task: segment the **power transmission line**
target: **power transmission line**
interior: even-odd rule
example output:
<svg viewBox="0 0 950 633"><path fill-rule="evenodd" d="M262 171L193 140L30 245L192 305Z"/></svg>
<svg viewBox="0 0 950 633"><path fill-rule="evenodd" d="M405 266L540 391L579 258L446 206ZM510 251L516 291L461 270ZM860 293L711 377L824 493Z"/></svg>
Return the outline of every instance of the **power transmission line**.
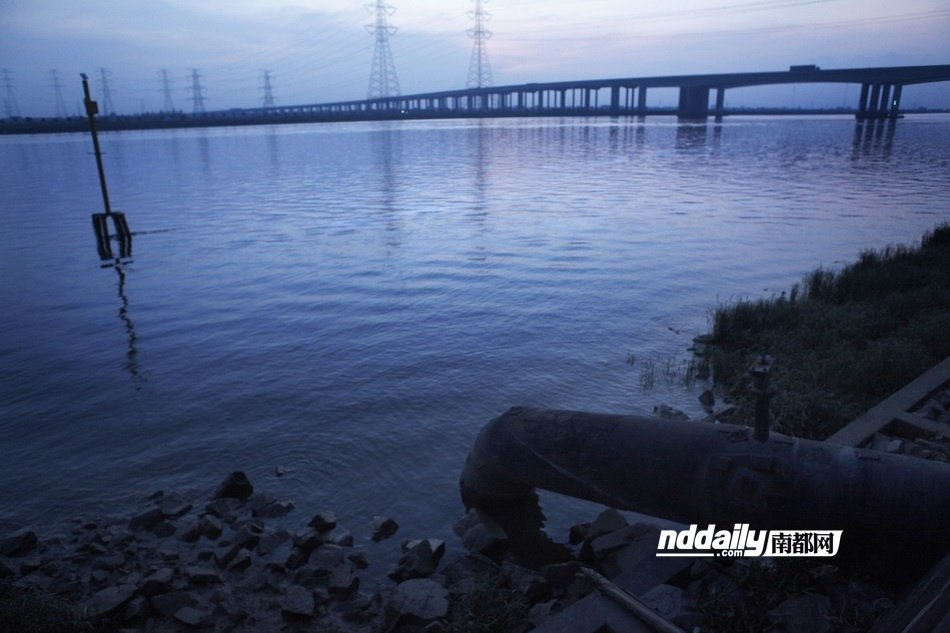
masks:
<svg viewBox="0 0 950 633"><path fill-rule="evenodd" d="M568 23L544 27L544 34L527 34L523 36L506 36L506 41L539 42L550 42L551 36L561 33L570 33L571 37L557 37L557 41L591 41L589 36L575 36L579 28L592 28L601 29L607 26L617 28L629 25L637 25L652 21L671 21L683 18L717 17L756 11L764 11L830 2L838 0L795 0L782 2L757 2L745 4L727 5L651 14L632 15L611 17L608 25L603 18L593 18L581 21L572 18ZM905 21L934 19L948 15L950 11L942 9L928 12L861 18L830 22L810 22L806 24L775 24L757 27L713 30L705 28L700 32L702 36L780 32L806 29L833 28L882 24ZM684 37L695 38L699 33L691 29L680 32L664 33L642 33L637 37L657 40L672 37Z"/></svg>
<svg viewBox="0 0 950 633"><path fill-rule="evenodd" d="M104 66L99 68L102 85L102 114L105 116L115 114L115 110L111 94L108 77L112 74Z"/></svg>
<svg viewBox="0 0 950 633"><path fill-rule="evenodd" d="M204 89L200 81L199 69L190 69L191 87L193 109L193 113L201 113L205 112L205 108L203 91Z"/></svg>
<svg viewBox="0 0 950 633"><path fill-rule="evenodd" d="M467 30L467 35L473 39L473 48L468 72L467 87L479 88L493 85L492 76L487 53L486 41L492 37L492 32L485 28L485 24L491 16L482 9L482 0L475 0L475 10L468 14L476 22L473 28Z"/></svg>
<svg viewBox="0 0 950 633"><path fill-rule="evenodd" d="M263 70L263 78L264 82L263 87L264 94L263 99L263 108L275 107L275 101L273 93L272 76L269 70Z"/></svg>
<svg viewBox="0 0 950 633"><path fill-rule="evenodd" d="M19 118L20 112L16 99L14 91L14 84L12 74L8 69L4 68L0 73L5 90L4 107L5 114L7 118Z"/></svg>
<svg viewBox="0 0 950 633"><path fill-rule="evenodd" d="M365 5L370 12L375 12L376 17L375 24L367 25L367 29L374 35L375 45L367 96L371 99L381 97L400 95L399 84L388 37L396 33L396 28L388 25L388 16L394 14L395 8L386 4L384 0L376 0L375 5Z"/></svg>
<svg viewBox="0 0 950 633"><path fill-rule="evenodd" d="M56 114L57 118L65 118L67 114L66 108L62 92L62 85L59 76L59 71L55 69L50 70L51 84L54 90L55 96L55 100Z"/></svg>
<svg viewBox="0 0 950 633"><path fill-rule="evenodd" d="M163 68L160 72L162 84L162 90L164 98L163 109L164 112L174 112L174 105L172 99L169 75L169 71Z"/></svg>

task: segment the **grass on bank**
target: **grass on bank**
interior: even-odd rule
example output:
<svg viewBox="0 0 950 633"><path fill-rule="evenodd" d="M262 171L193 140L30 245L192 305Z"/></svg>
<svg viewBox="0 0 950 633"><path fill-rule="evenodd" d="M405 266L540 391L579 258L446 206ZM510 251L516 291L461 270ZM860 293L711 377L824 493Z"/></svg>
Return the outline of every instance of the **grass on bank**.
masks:
<svg viewBox="0 0 950 633"><path fill-rule="evenodd" d="M101 633L112 629L107 622L87 616L80 607L54 597L15 587L8 581L0 581L0 631L22 633Z"/></svg>
<svg viewBox="0 0 950 633"><path fill-rule="evenodd" d="M945 223L924 235L918 247L895 246L863 252L857 261L839 271L815 270L785 296L755 301L742 301L716 309L714 316L713 374L717 384L729 390L738 403L737 421L752 421L752 400L746 389L747 370L758 354L770 354L776 358L771 380L779 392L772 402L773 429L786 434L818 439L827 437L950 354L950 223Z"/></svg>
<svg viewBox="0 0 950 633"><path fill-rule="evenodd" d="M528 608L522 596L515 590L507 586L499 576L491 576L480 580L471 591L462 596L454 596L451 602L449 616L445 629L445 633L516 633L530 628L527 618Z"/></svg>
<svg viewBox="0 0 950 633"><path fill-rule="evenodd" d="M718 633L760 633L777 630L769 615L772 610L780 606L786 599L811 595L818 597L828 594L826 583L837 578L838 570L829 565L816 565L813 559L778 558L768 562L757 559L747 559L726 569L718 568L719 572L733 582L718 585L708 586L701 590L695 605L702 619L702 630ZM883 611L890 607L885 599L866 604L846 599L843 606L833 607L834 611L828 614L831 630L857 633L869 630Z"/></svg>

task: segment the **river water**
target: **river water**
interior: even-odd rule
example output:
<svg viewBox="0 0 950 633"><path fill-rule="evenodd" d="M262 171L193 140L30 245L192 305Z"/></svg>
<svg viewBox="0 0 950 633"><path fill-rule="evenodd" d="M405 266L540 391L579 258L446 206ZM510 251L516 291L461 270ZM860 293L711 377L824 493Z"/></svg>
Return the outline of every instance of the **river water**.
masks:
<svg viewBox="0 0 950 633"><path fill-rule="evenodd" d="M687 386L680 376L692 336L706 331L716 303L779 293L816 266L837 267L867 248L909 242L950 216L950 116L918 116L904 118L893 127L860 128L849 118L731 118L721 125L678 124L674 119L538 119L346 124L108 133L101 136L113 207L126 213L135 236L132 262L101 267L89 215L102 209L88 135L0 138L0 292L0 530L33 523L51 530L65 517L131 513L157 488L206 495L230 470L244 469L259 488L296 501L298 527L317 509L332 508L360 539L373 515L387 513L403 525L400 536L445 536L462 510L456 481L478 428L513 405L642 413L663 402L697 415L702 382ZM591 516L583 504L551 496L544 501L554 529Z"/></svg>

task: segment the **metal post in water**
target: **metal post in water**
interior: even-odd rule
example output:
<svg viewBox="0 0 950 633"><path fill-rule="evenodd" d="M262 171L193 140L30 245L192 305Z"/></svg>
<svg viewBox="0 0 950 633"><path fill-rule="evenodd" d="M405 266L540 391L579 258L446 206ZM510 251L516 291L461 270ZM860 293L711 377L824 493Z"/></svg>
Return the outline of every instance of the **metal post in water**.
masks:
<svg viewBox="0 0 950 633"><path fill-rule="evenodd" d="M753 380L753 388L752 392L755 396L755 415L754 440L761 442L769 440L770 424L770 401L776 392L770 386L770 374L774 358L766 355L757 357L755 361L749 370Z"/></svg>
<svg viewBox="0 0 950 633"><path fill-rule="evenodd" d="M92 218L100 259L104 260L113 259L109 230L109 221L111 217L120 246L120 257L131 257L131 242L132 234L130 230L124 213L112 212L107 188L101 150L98 140L95 117L98 112L98 104L91 97L86 73L81 73L84 93L84 103L89 122L94 148L105 213L93 213Z"/></svg>
<svg viewBox="0 0 950 633"><path fill-rule="evenodd" d="M85 73L81 73L84 95L84 103L90 126L98 170L99 178L105 211L108 216L112 213L109 199L105 176L95 121L95 117L99 110L97 102L91 99L87 76Z"/></svg>

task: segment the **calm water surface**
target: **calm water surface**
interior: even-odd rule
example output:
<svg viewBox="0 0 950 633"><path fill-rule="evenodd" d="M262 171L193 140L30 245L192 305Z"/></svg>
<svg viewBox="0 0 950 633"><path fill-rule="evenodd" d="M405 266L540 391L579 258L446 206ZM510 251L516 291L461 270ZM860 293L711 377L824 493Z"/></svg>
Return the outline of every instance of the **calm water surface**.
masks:
<svg viewBox="0 0 950 633"><path fill-rule="evenodd" d="M673 120L528 120L351 124L103 134L113 207L126 212L136 236L133 261L118 268L100 268L89 218L101 205L88 135L0 138L0 293L0 529L34 522L51 530L65 517L132 512L156 488L205 495L231 470L244 469L259 487L298 502L291 523L299 526L316 508L331 507L358 536L374 514L389 514L402 524L401 536L445 536L461 511L456 479L479 427L513 405L645 413L661 401L697 414L701 384L689 389L661 378L648 390L640 376L645 366L685 363L691 336L704 331L716 302L780 293L816 265L839 266L865 248L912 241L950 215L950 117L911 117L867 135L848 118L734 118L721 125L679 125ZM568 524L582 505L554 497L545 503L556 529Z"/></svg>

